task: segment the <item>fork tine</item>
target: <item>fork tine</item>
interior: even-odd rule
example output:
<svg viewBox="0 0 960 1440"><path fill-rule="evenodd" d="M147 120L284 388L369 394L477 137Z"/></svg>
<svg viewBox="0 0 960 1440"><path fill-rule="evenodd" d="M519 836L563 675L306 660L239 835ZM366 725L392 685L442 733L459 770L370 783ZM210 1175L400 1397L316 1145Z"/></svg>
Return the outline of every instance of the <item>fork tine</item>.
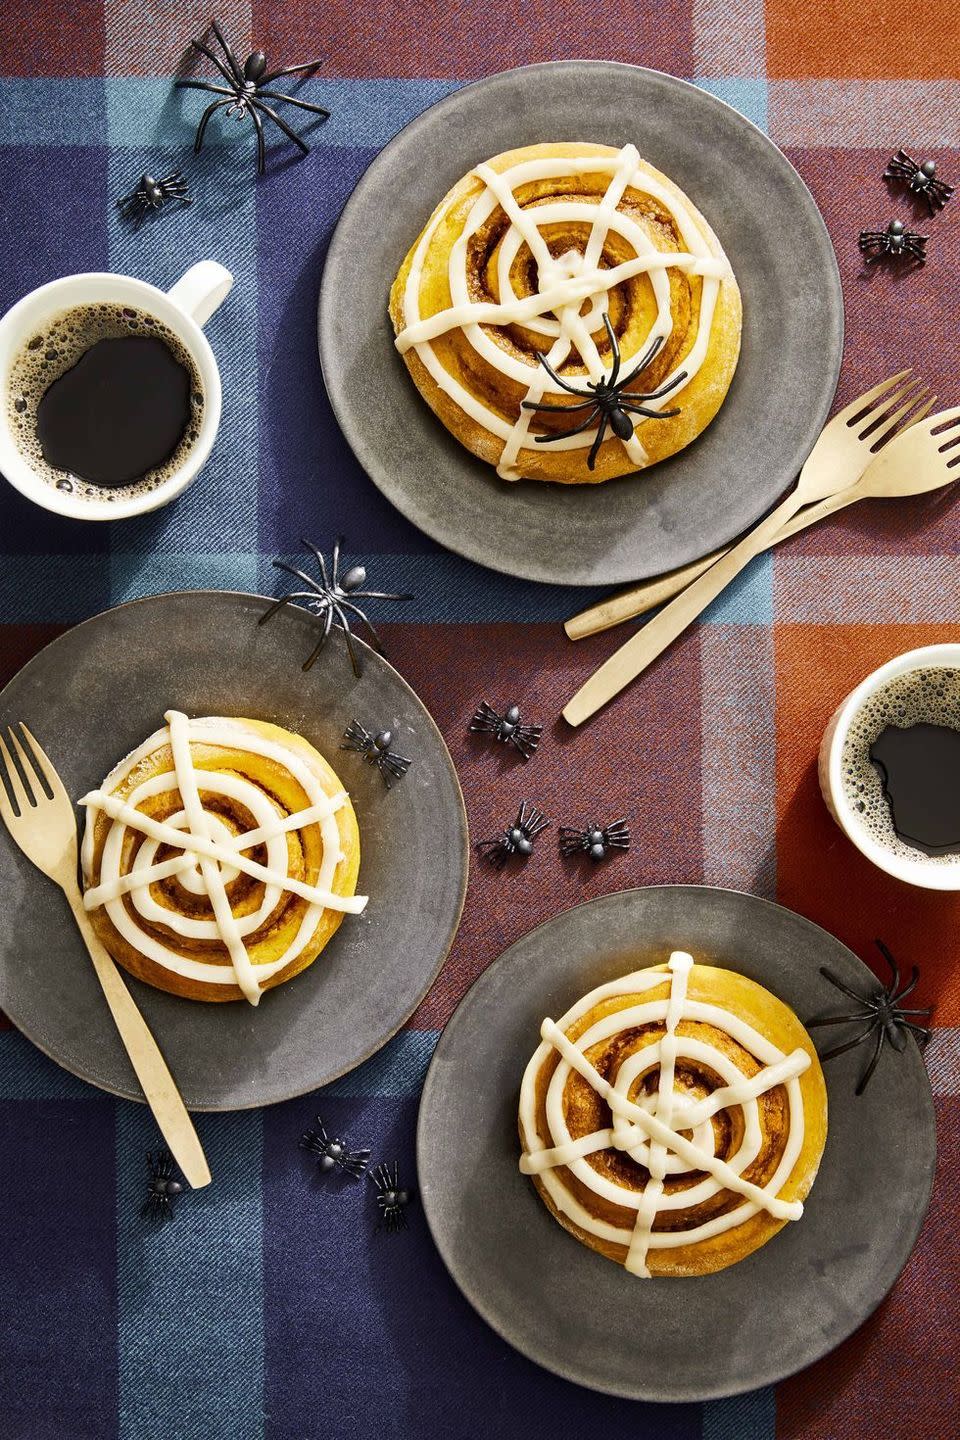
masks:
<svg viewBox="0 0 960 1440"><path fill-rule="evenodd" d="M50 760L26 724L21 721L19 727L22 735L26 737L31 753L30 758L34 770L39 776L45 788L48 798L52 798L56 795L58 787L62 788L62 782Z"/></svg>
<svg viewBox="0 0 960 1440"><path fill-rule="evenodd" d="M16 816L23 816L30 804L28 800L22 779L0 731L0 755L6 774L6 778L13 800L12 814Z"/></svg>
<svg viewBox="0 0 960 1440"><path fill-rule="evenodd" d="M908 397L905 403L892 413L884 416L876 433L870 437L871 441L871 450L876 450L882 447L898 430L908 428L912 422L907 421L906 425L901 426L901 421L913 410L917 403L927 397L929 393L924 386ZM936 397L932 397L926 409L929 410Z"/></svg>
<svg viewBox="0 0 960 1440"><path fill-rule="evenodd" d="M21 772L27 799L31 807L35 808L38 803L38 798L35 792L34 781L38 779L35 769L22 743L13 726L7 726L7 732L8 744L12 746L20 762Z"/></svg>
<svg viewBox="0 0 960 1440"><path fill-rule="evenodd" d="M916 397L927 393L927 387L914 376L903 385L888 395L874 405L853 424L859 439L865 440L872 430L877 429L889 416L895 406L912 395Z"/></svg>
<svg viewBox="0 0 960 1440"><path fill-rule="evenodd" d="M934 423L927 428L932 435L938 435L943 431L953 428L960 420L960 405L938 413L933 417Z"/></svg>
<svg viewBox="0 0 960 1440"><path fill-rule="evenodd" d="M837 414L834 419L850 423L858 416L868 409L873 408L874 403L896 384L912 374L912 366L888 378L855 399Z"/></svg>

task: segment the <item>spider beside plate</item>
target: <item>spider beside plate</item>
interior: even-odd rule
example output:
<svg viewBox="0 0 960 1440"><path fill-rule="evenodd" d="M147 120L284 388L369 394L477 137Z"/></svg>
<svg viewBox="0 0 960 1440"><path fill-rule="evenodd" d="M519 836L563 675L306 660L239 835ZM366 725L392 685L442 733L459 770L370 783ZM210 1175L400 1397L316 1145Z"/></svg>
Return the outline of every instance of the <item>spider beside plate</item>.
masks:
<svg viewBox="0 0 960 1440"><path fill-rule="evenodd" d="M456 932L466 890L468 830L458 781L444 742L420 700L388 663L354 637L364 662L362 679L353 675L342 635L334 635L307 674L300 668L317 641L317 619L303 610L288 606L263 627L257 623L272 603L260 597L222 592L185 592L152 597L112 609L68 631L30 661L0 694L0 722L24 721L41 742L73 796L85 794L153 730L170 707L195 715L233 715L269 720L302 735L334 763L357 811L361 840L360 884L371 899L363 915L349 917L310 969L266 995L256 1010L242 1002L216 1005L180 998L125 977L192 1109L237 1109L273 1103L314 1089L366 1060L398 1030L434 981ZM6 920L0 938L0 1007L36 1045L68 1070L112 1093L142 1099L81 941L58 892L0 833L0 903ZM338 750L354 719L372 733L390 729L411 766L389 790L363 753Z"/></svg>
<svg viewBox="0 0 960 1440"><path fill-rule="evenodd" d="M694 886L663 886L612 894L567 911L516 942L475 983L441 1036L424 1088L417 1133L421 1202L434 1239L455 1282L482 1317L523 1355L578 1384L630 1398L690 1402L732 1394L776 1382L832 1350L871 1314L901 1272L917 1239L936 1168L932 1094L920 1053L911 1039L901 1053L886 1046L867 1091L854 1094L865 1063L859 1047L826 1063L830 1123L824 1156L802 1216L747 1259L709 1276L643 1281L574 1240L555 1222L518 1166L517 1104L520 1081L546 1015L557 1017L593 987L665 958L675 947L744 974L778 994L803 1020L836 1010L839 997L818 971L822 963L857 993L879 988L866 966L830 934L788 910L741 893Z"/></svg>
<svg viewBox="0 0 960 1440"><path fill-rule="evenodd" d="M373 162L348 200L330 245L320 293L319 346L324 377L335 415L357 459L388 499L420 529L456 553L511 575L554 583L611 585L668 571L724 544L753 523L791 485L823 426L833 397L842 354L843 310L836 256L810 191L785 157L750 121L711 95L672 76L632 66L594 60L529 66L484 79L445 98L403 129ZM435 206L469 168L505 150L557 139L636 145L641 155L679 184L715 229L737 277L745 306L742 348L735 378L717 417L692 445L642 474L593 485L507 484L449 435L418 394L394 345L387 309L390 280Z"/></svg>

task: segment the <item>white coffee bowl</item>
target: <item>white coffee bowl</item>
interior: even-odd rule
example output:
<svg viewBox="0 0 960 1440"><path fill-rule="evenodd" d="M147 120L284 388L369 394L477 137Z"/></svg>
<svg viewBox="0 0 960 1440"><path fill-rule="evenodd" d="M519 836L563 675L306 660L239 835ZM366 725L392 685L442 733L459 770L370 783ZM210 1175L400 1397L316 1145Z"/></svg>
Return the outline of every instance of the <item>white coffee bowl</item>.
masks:
<svg viewBox="0 0 960 1440"><path fill-rule="evenodd" d="M866 677L841 704L829 722L820 747L818 765L820 788L831 815L853 844L880 869L904 882L921 888L943 891L960 891L960 860L933 864L919 854L916 860L893 853L870 833L845 792L842 773L843 750L851 725L869 700L893 680L921 669L960 669L960 644L945 643L916 649L896 657Z"/></svg>
<svg viewBox="0 0 960 1440"><path fill-rule="evenodd" d="M180 494L193 480L209 456L219 426L221 411L221 384L216 359L201 328L233 287L232 274L215 261L202 261L192 266L168 292L133 277L102 272L74 274L45 284L24 296L0 320L0 473L28 499L50 511L82 520L115 520L158 509ZM54 318L73 308L104 303L129 306L156 318L176 335L192 358L202 382L204 405L198 437L176 471L150 491L101 499L59 489L37 472L20 450L6 414L10 367L24 345Z"/></svg>

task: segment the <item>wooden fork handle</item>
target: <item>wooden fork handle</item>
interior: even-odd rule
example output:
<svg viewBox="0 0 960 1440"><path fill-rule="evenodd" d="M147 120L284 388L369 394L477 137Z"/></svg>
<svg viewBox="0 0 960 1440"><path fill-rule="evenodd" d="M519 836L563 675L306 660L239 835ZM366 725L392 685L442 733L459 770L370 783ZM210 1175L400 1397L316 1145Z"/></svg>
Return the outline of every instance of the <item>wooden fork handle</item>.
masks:
<svg viewBox="0 0 960 1440"><path fill-rule="evenodd" d="M702 612L753 558L767 548L778 531L796 512L801 502L793 490L768 516L607 659L574 695L561 713L569 724L577 727L613 698L650 665Z"/></svg>
<svg viewBox="0 0 960 1440"><path fill-rule="evenodd" d="M199 1138L170 1071L145 1020L136 1005L115 963L98 938L80 898L64 891L85 944L118 1032L161 1133L188 1183L195 1189L210 1184L211 1174Z"/></svg>

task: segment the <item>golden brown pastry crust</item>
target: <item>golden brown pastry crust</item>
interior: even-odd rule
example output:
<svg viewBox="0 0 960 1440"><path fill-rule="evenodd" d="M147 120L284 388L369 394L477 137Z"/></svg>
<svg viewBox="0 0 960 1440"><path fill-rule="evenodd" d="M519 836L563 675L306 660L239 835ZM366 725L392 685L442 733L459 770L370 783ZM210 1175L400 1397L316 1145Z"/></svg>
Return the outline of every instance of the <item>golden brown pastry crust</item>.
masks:
<svg viewBox="0 0 960 1440"><path fill-rule="evenodd" d="M696 964L689 973L688 998L723 1007L744 1020L785 1054L801 1048L810 1056L810 1066L798 1078L804 1112L804 1137L799 1156L777 1197L790 1201L804 1201L816 1177L827 1134L827 1102L825 1082L813 1042L795 1014L776 996L741 974L718 967ZM743 1223L705 1240L672 1248L650 1248L646 1261L653 1276L697 1276L721 1270L753 1253L789 1223L761 1210ZM742 1176L763 1187L777 1170L788 1123L786 1090L780 1085L758 1100L763 1140L761 1151ZM573 1072L564 1090L564 1113L572 1139L610 1124L610 1110L583 1078ZM566 1167L559 1167L553 1172L595 1218L630 1231L636 1219L636 1211L612 1203L583 1185ZM574 1042L605 1015L669 996L667 965L651 967L665 974L664 986L602 1000L565 1031ZM714 1199L679 1211L658 1211L654 1232L673 1225L686 1230L740 1206L743 1198L723 1189ZM555 1219L584 1245L623 1265L629 1247L595 1236L558 1209L539 1175L532 1176L539 1194ZM676 1034L707 1039L750 1076L763 1066L726 1033L700 1021L681 1020ZM588 1158L592 1166L631 1191L642 1192L649 1173L623 1153L605 1150ZM721 1112L714 1122L717 1154L726 1160L737 1150L743 1130L738 1108ZM678 1087L699 1099L724 1083L687 1059L677 1061ZM536 1124L541 1137L548 1135L544 1097L560 1057L554 1048L536 1076ZM588 1057L601 1072L624 1055L603 1043L589 1048ZM636 1033L630 1049L661 1039L665 1028L661 1021ZM691 1176L681 1175L666 1180L666 1194L693 1184ZM522 1119L519 1128L523 1153L528 1154ZM632 1087L631 1099L644 1087Z"/></svg>
<svg viewBox="0 0 960 1440"><path fill-rule="evenodd" d="M218 1002L245 998L237 984L217 984L179 975L146 956L118 932L103 905L90 912L91 923L103 944L116 961L136 977L160 989L191 999ZM191 752L196 769L229 769L252 778L283 813L296 813L310 803L299 783L273 760L238 748L191 742ZM265 965L282 955L299 927L307 901L288 892L265 926L245 939L253 965ZM345 789L331 766L308 741L298 734L264 721L231 718L229 723L287 747L310 767L328 797ZM339 896L355 895L360 862L360 836L355 813L349 798L335 813L343 858L337 865L330 889ZM263 991L281 984L307 968L327 945L344 918L343 912L325 908L307 945L289 964L261 982ZM317 878L323 851L317 824L287 835L290 876L312 884ZM170 744L162 744L148 755L116 786L111 782L124 761L101 787L122 800L147 777L174 769ZM229 968L229 958L220 942L191 940L160 927L157 937L179 953ZM158 903L209 918L209 903L187 895L177 884L175 875L150 887ZM235 916L256 910L262 893L261 883L242 874L227 889ZM98 884L103 847L111 822L102 810L94 818L93 866L84 887ZM180 806L176 789L146 800L139 808L161 821ZM218 811L237 834L248 826L250 817L231 811L231 803L217 795ZM263 854L253 850L252 857L263 863ZM130 911L129 897L123 902Z"/></svg>
<svg viewBox="0 0 960 1440"><path fill-rule="evenodd" d="M742 308L737 282L728 266L719 287L706 358L695 377L676 392L680 414L671 419L639 420L635 431L649 457L644 469L682 449L701 433L717 413L731 383L739 355ZM420 288L421 317L435 314L451 306L448 266L451 249L462 232L471 207L484 190L484 182L471 171L440 202L424 229L442 215L429 245ZM479 357L459 329L431 342L442 367L511 426L516 419L527 390ZM569 483L595 483L638 470L620 441L608 434L592 471L587 466L588 449L566 450L534 444L519 451L515 470L523 478ZM648 393L679 367L695 343L703 279L674 268L665 271L670 283L674 332L634 386ZM438 385L413 347L402 357L418 390L449 431L477 456L496 467L505 442L471 417ZM649 278L639 274L610 291L610 313L623 359L623 375L639 357L657 311ZM637 222L653 245L662 252L684 251L673 216L657 199L628 187L618 209ZM505 224L499 208L472 243L469 279L472 300L499 299L496 284L497 245ZM560 196L598 204L609 182L609 173L536 181L518 188L516 195L526 210ZM486 163L499 174L526 160L618 154L611 147L579 142L534 145L500 154ZM545 338L520 325L483 327L498 346L529 365L531 381L539 369L536 352L545 348ZM701 213L669 178L641 159L638 166L684 205L713 257L726 260L720 242ZM584 221L548 227L546 237L553 255L584 248L590 229ZM402 263L391 290L389 311L396 334L405 327L403 297L420 236ZM511 269L518 295L536 293L536 277L532 261L524 269L524 246ZM612 232L605 243L601 264L607 268L634 257L629 243ZM581 388L588 376L576 353L560 373ZM561 416L537 416L536 431L567 429L572 422ZM609 366L609 346L602 330L595 337L604 362Z"/></svg>

